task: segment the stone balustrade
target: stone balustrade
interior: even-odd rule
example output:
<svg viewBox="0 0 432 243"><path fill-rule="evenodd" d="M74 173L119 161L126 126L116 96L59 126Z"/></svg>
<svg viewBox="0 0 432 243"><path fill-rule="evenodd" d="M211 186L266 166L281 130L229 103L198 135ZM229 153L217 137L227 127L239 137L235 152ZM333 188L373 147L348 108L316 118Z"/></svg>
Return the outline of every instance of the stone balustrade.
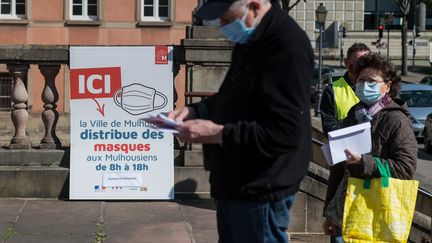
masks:
<svg viewBox="0 0 432 243"><path fill-rule="evenodd" d="M12 104L11 119L15 129L14 134L8 146L11 149L29 149L33 147L38 147L44 149L53 149L62 147L59 139L56 135L56 125L60 116L56 110L59 97L55 82L55 78L58 74L62 64L68 64L69 61L68 46L0 46L0 63L6 63L7 69L11 75L12 81L11 100ZM39 144L32 144L26 132L26 129L29 118L28 106L29 94L27 79L29 69L31 64L36 64L45 80L41 97L44 104L43 106L44 110L41 115L41 118L45 129L44 135Z"/></svg>

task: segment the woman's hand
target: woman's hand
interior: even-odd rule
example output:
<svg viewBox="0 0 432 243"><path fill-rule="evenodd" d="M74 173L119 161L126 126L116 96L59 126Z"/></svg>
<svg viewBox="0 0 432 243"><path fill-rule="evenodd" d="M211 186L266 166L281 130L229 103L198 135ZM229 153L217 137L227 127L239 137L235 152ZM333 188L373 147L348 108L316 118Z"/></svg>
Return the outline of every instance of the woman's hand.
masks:
<svg viewBox="0 0 432 243"><path fill-rule="evenodd" d="M362 158L360 154L353 153L350 149L345 149L344 153L345 152L347 156L347 160L344 162L348 165L352 165L359 164L361 163L361 158Z"/></svg>
<svg viewBox="0 0 432 243"><path fill-rule="evenodd" d="M323 226L324 231L325 235L334 235L336 234L337 226L327 218L326 218L322 226Z"/></svg>

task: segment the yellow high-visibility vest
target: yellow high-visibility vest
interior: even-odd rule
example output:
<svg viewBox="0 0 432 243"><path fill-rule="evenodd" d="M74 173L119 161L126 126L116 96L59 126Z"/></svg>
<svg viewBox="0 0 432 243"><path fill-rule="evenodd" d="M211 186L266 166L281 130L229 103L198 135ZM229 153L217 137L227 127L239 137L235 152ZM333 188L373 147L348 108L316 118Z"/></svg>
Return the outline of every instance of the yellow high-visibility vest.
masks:
<svg viewBox="0 0 432 243"><path fill-rule="evenodd" d="M333 87L334 95L336 110L336 118L339 122L340 121L347 117L348 113L351 108L352 107L360 101L353 90L344 78L345 77L342 77L334 82L333 83Z"/></svg>

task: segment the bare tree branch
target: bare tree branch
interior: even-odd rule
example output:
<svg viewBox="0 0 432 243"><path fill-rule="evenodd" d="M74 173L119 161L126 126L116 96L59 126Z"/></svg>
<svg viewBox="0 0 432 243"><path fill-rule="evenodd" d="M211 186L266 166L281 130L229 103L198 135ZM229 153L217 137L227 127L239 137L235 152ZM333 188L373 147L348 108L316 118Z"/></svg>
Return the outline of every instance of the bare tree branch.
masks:
<svg viewBox="0 0 432 243"><path fill-rule="evenodd" d="M290 6L288 6L288 11L287 9L288 12L298 4L301 0L296 0L296 2Z"/></svg>
<svg viewBox="0 0 432 243"><path fill-rule="evenodd" d="M411 6L411 0L396 0L394 1L398 4L403 15L409 15L411 11L410 4Z"/></svg>
<svg viewBox="0 0 432 243"><path fill-rule="evenodd" d="M288 12L296 6L301 0L295 0L295 1L291 6L290 4L291 0L280 0L282 4L282 9L286 10ZM306 0L302 0L305 2L306 2Z"/></svg>

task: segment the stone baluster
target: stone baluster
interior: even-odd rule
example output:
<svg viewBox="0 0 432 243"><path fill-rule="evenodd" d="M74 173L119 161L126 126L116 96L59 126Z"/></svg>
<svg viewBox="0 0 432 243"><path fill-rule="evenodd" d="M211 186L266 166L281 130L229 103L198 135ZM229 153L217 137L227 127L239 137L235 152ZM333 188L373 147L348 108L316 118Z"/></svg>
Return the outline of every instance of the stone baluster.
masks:
<svg viewBox="0 0 432 243"><path fill-rule="evenodd" d="M45 132L44 136L41 141L40 146L41 149L53 149L61 147L60 139L56 135L56 125L58 121L59 115L56 109L57 105L56 104L58 100L59 96L55 84L55 78L60 70L60 65L44 65L40 64L39 67L40 71L44 77L45 81L45 85L41 97L44 104L44 110L41 115L43 123L45 128Z"/></svg>
<svg viewBox="0 0 432 243"><path fill-rule="evenodd" d="M31 145L30 141L26 134L26 128L28 120L27 102L29 97L27 92L25 83L27 79L27 75L29 67L29 64L8 64L7 68L12 75L13 79L13 85L11 95L11 100L13 103L13 108L11 114L11 118L15 129L15 133L10 143L9 148L12 149L30 149Z"/></svg>

